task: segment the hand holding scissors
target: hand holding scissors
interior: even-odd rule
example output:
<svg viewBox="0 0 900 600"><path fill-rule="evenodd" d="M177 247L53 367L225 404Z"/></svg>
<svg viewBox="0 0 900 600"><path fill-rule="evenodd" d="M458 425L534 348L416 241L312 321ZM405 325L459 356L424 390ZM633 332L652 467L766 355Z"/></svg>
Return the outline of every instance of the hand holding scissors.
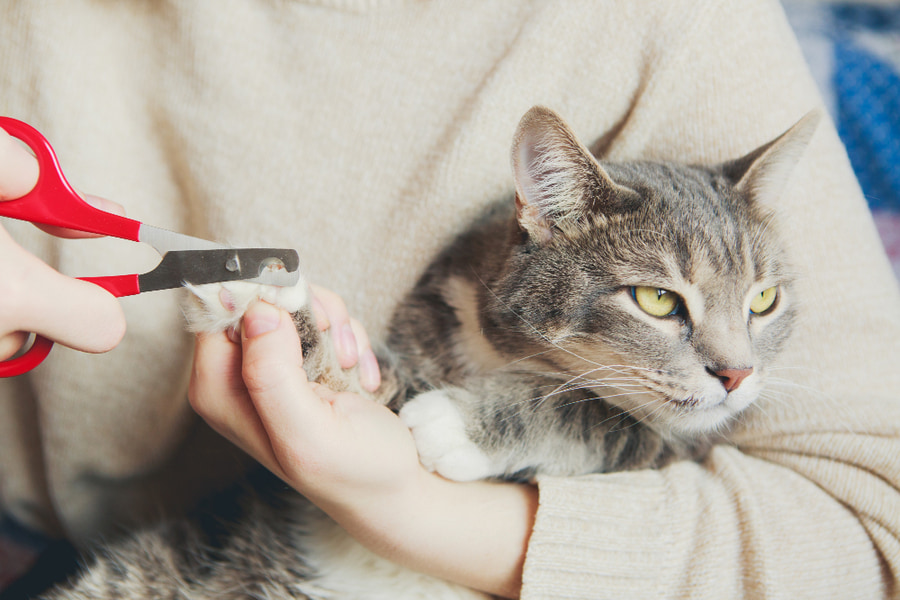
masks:
<svg viewBox="0 0 900 600"><path fill-rule="evenodd" d="M38 180L30 192L16 199L0 202L0 215L41 224L148 243L162 255L162 260L156 268L146 273L98 277L79 278L97 285L118 297L156 290L176 288L188 283L197 284L239 280L283 286L296 284L299 277L299 257L293 249L259 248L232 248L209 241L164 230L95 208L83 200L64 177L52 147L38 131L23 122L6 117L0 117L0 127L29 146L34 153L39 167ZM38 334L31 347L22 355L0 363L0 377L17 375L32 369L46 357L54 343Z"/></svg>

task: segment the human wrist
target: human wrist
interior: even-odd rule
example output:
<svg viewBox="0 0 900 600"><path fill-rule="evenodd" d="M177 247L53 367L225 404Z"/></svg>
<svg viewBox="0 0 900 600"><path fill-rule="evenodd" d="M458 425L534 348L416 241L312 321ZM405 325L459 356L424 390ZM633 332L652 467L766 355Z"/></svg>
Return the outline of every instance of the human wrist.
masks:
<svg viewBox="0 0 900 600"><path fill-rule="evenodd" d="M376 554L414 570L504 597L517 597L521 584L522 566L537 507L537 488L531 485L480 481L463 483L450 481L422 469L406 488L380 498L361 499L352 505L322 507L358 541Z"/></svg>

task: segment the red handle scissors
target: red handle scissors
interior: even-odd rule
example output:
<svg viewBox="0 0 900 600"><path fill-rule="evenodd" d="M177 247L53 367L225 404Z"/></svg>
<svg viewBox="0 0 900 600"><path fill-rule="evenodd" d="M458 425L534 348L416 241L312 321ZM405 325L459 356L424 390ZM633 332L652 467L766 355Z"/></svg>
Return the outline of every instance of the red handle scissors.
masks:
<svg viewBox="0 0 900 600"><path fill-rule="evenodd" d="M282 286L293 286L299 279L299 256L294 249L262 248L232 248L199 238L179 234L100 210L85 202L65 178L53 149L41 133L26 123L0 115L0 127L29 146L36 156L40 169L37 183L29 193L18 199L0 202L0 215L26 221L147 243L163 256L157 267L147 273L79 278L104 288L118 298L149 291L176 288L188 283L199 284L240 280ZM0 377L14 376L27 372L42 362L52 348L53 342L37 334L31 346L23 355L0 363Z"/></svg>

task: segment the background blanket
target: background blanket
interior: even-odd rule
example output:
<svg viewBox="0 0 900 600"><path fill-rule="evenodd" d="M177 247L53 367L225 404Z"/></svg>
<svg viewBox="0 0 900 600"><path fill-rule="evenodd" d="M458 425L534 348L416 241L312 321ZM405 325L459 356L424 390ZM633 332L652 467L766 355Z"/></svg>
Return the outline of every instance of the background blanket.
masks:
<svg viewBox="0 0 900 600"><path fill-rule="evenodd" d="M896 274L900 275L900 7L894 3L868 4L824 4L798 0L789 0L783 4L840 134L869 205Z"/></svg>

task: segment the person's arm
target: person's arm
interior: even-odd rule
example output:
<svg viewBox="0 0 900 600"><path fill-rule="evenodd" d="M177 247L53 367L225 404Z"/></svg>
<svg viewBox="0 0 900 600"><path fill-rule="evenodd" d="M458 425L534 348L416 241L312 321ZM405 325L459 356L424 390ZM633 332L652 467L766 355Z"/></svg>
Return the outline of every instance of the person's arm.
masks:
<svg viewBox="0 0 900 600"><path fill-rule="evenodd" d="M105 352L116 346L124 334L125 328L124 316L118 303L112 295L95 285L64 276L54 270L20 247L0 225L0 360L5 360L19 350L26 338L26 332L38 333L72 348L88 352ZM0 202L16 199L30 191L37 181L38 169L36 160L6 132L0 129ZM117 210L118 205L95 197L87 197L103 209ZM84 234L54 228L53 234L84 238Z"/></svg>

